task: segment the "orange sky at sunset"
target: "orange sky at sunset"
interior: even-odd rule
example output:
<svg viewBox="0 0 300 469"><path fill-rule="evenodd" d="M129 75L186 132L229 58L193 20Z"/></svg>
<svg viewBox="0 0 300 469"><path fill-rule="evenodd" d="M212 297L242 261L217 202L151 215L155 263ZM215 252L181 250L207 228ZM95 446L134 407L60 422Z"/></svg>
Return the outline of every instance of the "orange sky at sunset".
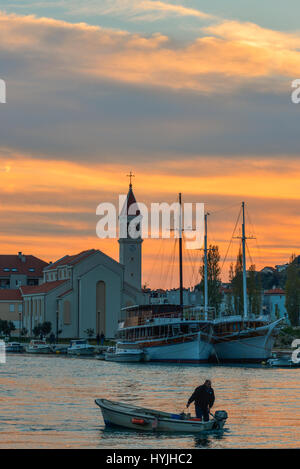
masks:
<svg viewBox="0 0 300 469"><path fill-rule="evenodd" d="M126 175L130 169L134 169L136 175L133 181L136 200L149 205L153 202L171 202L177 200L177 193L181 191L185 202L204 202L211 215L209 220L210 230L210 242L219 244L222 260L227 249L239 209L238 205L242 200L246 201L258 241L249 241L250 255L259 268L271 264L284 263L300 246L297 237L300 219L295 218L294 213L299 203L298 185L300 174L300 163L295 159L287 165L281 159L272 163L268 160L240 160L234 164L221 158L200 158L196 160L185 159L183 163L157 163L153 169L150 164L136 164L135 168L127 168L122 165L83 165L62 161L38 161L19 156L12 160L1 159L2 180L1 197L5 202L1 208L1 237L2 252L9 253L20 251L34 254L48 261L88 248L98 248L118 259L118 244L116 240L101 240L96 237L95 229L98 218L95 213L97 205L102 201L118 203L118 194L126 193L128 185ZM143 244L143 281L154 287L168 287L177 285L177 265L170 263L175 242L146 239ZM201 252L185 253L185 285L189 286L199 279L197 275ZM223 278L227 279L228 261L224 267ZM229 253L232 257L236 255L237 244ZM253 235L253 227L249 222L248 233ZM164 252L164 266L160 264ZM156 257L160 251L160 261ZM157 268L161 273L158 279Z"/></svg>

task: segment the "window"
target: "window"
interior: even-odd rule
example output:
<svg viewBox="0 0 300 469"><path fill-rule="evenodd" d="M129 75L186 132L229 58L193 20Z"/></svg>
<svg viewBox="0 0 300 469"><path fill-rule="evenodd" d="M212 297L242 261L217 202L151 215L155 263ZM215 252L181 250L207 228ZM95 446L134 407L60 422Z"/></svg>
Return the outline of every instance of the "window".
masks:
<svg viewBox="0 0 300 469"><path fill-rule="evenodd" d="M63 305L63 320L65 325L70 325L71 323L71 306L70 301L66 300Z"/></svg>
<svg viewBox="0 0 300 469"><path fill-rule="evenodd" d="M9 309L10 312L14 312L15 310L15 305L14 304L10 304Z"/></svg>
<svg viewBox="0 0 300 469"><path fill-rule="evenodd" d="M19 270L16 268L12 268L12 270L11 268L12 272L17 272Z"/></svg>
<svg viewBox="0 0 300 469"><path fill-rule="evenodd" d="M18 312L22 312L22 304L19 304L18 307Z"/></svg>
<svg viewBox="0 0 300 469"><path fill-rule="evenodd" d="M35 270L35 268L29 268L29 272L34 272Z"/></svg>
<svg viewBox="0 0 300 469"><path fill-rule="evenodd" d="M4 268L4 270L3 268L4 272L9 272L11 270L8 268Z"/></svg>

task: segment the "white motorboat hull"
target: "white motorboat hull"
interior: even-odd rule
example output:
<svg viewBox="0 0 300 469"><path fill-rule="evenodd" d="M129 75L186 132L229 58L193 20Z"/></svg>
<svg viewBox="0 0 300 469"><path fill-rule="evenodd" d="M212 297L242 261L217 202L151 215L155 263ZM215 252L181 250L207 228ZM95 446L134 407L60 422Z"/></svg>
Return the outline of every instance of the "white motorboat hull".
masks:
<svg viewBox="0 0 300 469"><path fill-rule="evenodd" d="M138 362L142 361L143 357L143 353L137 354L128 354L130 353L123 354L111 353L107 352L103 355L105 355L105 359L106 361L119 362Z"/></svg>
<svg viewBox="0 0 300 469"><path fill-rule="evenodd" d="M95 351L95 349L93 348L85 348L87 349L81 348L83 349L78 349L70 350L72 349L67 349L67 354L73 356L90 356L94 355Z"/></svg>
<svg viewBox="0 0 300 469"><path fill-rule="evenodd" d="M141 431L145 431L178 432L182 433L186 432L193 433L198 433L215 430L222 430L227 419L227 415L225 411L218 411L226 414L223 419L214 418L207 422L191 419L181 420L179 415L138 407L110 401L103 399L96 399L95 402L101 409L104 421L107 426L117 426L129 429Z"/></svg>
<svg viewBox="0 0 300 469"><path fill-rule="evenodd" d="M6 353L22 353L26 350L25 349L22 345L18 344L20 345L14 344L16 345L7 345L5 348Z"/></svg>
<svg viewBox="0 0 300 469"><path fill-rule="evenodd" d="M300 363L293 362L291 358L287 357L283 357L281 358L270 359L267 361L267 365L271 367L279 367L292 368L296 368L300 367Z"/></svg>
<svg viewBox="0 0 300 469"><path fill-rule="evenodd" d="M26 350L27 353L38 354L47 354L52 353L50 346L48 347L44 347L38 348L28 347Z"/></svg>

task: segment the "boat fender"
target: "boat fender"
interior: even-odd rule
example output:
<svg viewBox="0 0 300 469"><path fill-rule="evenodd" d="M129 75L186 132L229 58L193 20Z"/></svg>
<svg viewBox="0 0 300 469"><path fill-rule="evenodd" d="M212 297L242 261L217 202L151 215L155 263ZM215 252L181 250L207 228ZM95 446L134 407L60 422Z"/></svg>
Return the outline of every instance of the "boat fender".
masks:
<svg viewBox="0 0 300 469"><path fill-rule="evenodd" d="M133 424L140 425L147 425L148 422L146 420L137 418L132 418L131 421Z"/></svg>

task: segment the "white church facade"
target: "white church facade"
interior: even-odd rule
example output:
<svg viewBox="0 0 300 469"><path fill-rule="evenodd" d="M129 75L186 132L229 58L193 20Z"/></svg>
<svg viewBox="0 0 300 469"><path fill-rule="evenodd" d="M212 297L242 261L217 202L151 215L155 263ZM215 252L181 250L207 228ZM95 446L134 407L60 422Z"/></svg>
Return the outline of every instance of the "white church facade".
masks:
<svg viewBox="0 0 300 469"><path fill-rule="evenodd" d="M142 238L132 239L128 236L119 240L119 263L99 250L91 249L72 256L66 256L47 266L44 270L44 276L43 283L37 286L22 286L21 291L24 302L22 324L28 331L29 335L32 335L33 328L40 323L50 321L52 325L52 330L55 334L59 331L59 337L64 338L86 337L88 329L93 330L95 336L102 333L108 338L114 337L118 327L118 322L121 318L121 312L123 307L146 302L141 287L142 265ZM131 205L136 203L131 184L122 213L128 217L128 224L132 216L128 216L128 212Z"/></svg>

